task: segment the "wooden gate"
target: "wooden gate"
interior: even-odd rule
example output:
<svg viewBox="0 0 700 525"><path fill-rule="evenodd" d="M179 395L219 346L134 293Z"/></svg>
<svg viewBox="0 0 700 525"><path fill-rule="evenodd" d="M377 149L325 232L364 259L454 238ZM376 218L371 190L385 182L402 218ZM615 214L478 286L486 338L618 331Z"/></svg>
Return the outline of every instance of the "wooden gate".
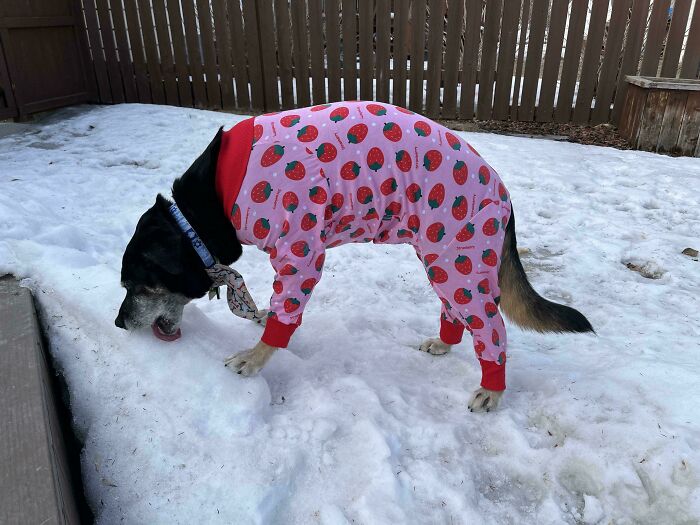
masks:
<svg viewBox="0 0 700 525"><path fill-rule="evenodd" d="M0 5L0 118L21 117L33 113L93 99L90 78L87 72L91 70L86 52L87 47L84 42L84 32L77 16L80 12L79 5L73 0L1 0Z"/></svg>

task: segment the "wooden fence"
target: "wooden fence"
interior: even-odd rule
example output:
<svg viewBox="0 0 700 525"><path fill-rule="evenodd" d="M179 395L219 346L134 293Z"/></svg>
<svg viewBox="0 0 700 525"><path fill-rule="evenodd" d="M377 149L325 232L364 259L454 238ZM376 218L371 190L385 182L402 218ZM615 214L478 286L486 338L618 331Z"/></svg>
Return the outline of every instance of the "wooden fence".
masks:
<svg viewBox="0 0 700 525"><path fill-rule="evenodd" d="M251 112L269 111L345 99L373 99L405 106L435 118L574 122L594 124L618 120L625 92L624 75L632 74L695 78L700 74L700 0L668 0L82 0L86 35L89 42L99 101L108 103L139 102Z"/></svg>

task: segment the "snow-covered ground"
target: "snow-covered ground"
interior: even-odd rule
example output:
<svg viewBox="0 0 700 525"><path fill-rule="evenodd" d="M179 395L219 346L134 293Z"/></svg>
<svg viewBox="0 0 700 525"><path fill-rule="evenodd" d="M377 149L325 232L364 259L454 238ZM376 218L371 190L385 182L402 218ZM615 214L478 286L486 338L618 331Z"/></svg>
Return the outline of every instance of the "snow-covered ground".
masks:
<svg viewBox="0 0 700 525"><path fill-rule="evenodd" d="M222 358L256 343L261 328L231 315L224 301L199 300L185 309L181 341L161 343L148 331L130 334L114 327L113 320L124 294L119 285L120 257L140 215L209 143L219 125L231 126L240 116L143 104L61 110L32 131L0 140L0 271L16 272L34 290L59 368L67 378L76 431L86 443L81 460L89 499L99 523L460 524L499 523L697 523L700 518L700 263L680 253L686 246L700 247L700 160L489 134L463 134L506 180L516 210L520 246L531 251L522 257L535 287L546 297L575 306L588 316L599 335L537 335L509 327L509 387L498 412L477 415L466 411L467 400L481 377L468 340L447 356L435 357L415 351L422 340L437 333L439 304L418 261L408 246L351 245L330 251L325 272L289 349L277 353L259 377L244 379L224 369ZM238 265L259 305L267 302L273 273L264 254L249 248ZM649 279L627 268L628 261L659 278Z"/></svg>

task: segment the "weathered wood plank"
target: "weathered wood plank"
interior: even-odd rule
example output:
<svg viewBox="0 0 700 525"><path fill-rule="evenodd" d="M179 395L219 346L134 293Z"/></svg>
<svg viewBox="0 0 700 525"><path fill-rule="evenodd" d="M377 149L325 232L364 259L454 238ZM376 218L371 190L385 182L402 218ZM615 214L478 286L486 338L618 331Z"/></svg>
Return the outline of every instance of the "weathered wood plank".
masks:
<svg viewBox="0 0 700 525"><path fill-rule="evenodd" d="M426 0L414 0L412 7L411 18L412 42L410 66L410 79L409 106L411 110L418 112L423 111L424 89L423 79L425 44Z"/></svg>
<svg viewBox="0 0 700 525"><path fill-rule="evenodd" d="M648 93L649 91L633 85L629 85L626 94L626 99L621 113L619 129L621 134L628 139L631 144L636 148L639 131L639 126Z"/></svg>
<svg viewBox="0 0 700 525"><path fill-rule="evenodd" d="M112 100L115 103L120 103L125 101L125 97L119 65L113 31L112 30L112 22L110 17L109 6L106 0L97 0L97 8L103 49L106 61Z"/></svg>
<svg viewBox="0 0 700 525"><path fill-rule="evenodd" d="M172 1L167 2L169 24L173 42L175 69L177 80L177 84L179 99L182 106L193 106L192 89L188 67L187 53L181 15L179 2Z"/></svg>
<svg viewBox="0 0 700 525"><path fill-rule="evenodd" d="M495 74L496 58L500 33L501 19L503 4L502 0L491 0L486 3L486 9L484 29L482 44L481 64L479 71L479 89L477 105L477 118L483 120L491 119L493 104L493 94Z"/></svg>
<svg viewBox="0 0 700 525"><path fill-rule="evenodd" d="M452 0L448 3L447 10L447 37L445 51L444 81L443 102L441 114L443 118L454 119L457 115L457 83L459 71L459 59L464 21L464 2L460 0ZM515 3L521 0L514 0Z"/></svg>
<svg viewBox="0 0 700 525"><path fill-rule="evenodd" d="M376 65L376 100L385 102L389 102L390 84L390 77L391 73L390 64L390 30L391 23L390 4L390 0L376 0L376 51L375 55Z"/></svg>
<svg viewBox="0 0 700 525"><path fill-rule="evenodd" d="M632 11L630 17L622 62L618 77L613 109L611 121L618 124L621 115L623 106L625 102L625 97L627 86L625 79L626 75L635 75L638 69L649 6L648 0L633 0Z"/></svg>
<svg viewBox="0 0 700 525"><path fill-rule="evenodd" d="M307 19L306 10L306 4L305 0L291 0L292 16L294 75L296 80L297 106L302 107L310 105L309 68Z"/></svg>
<svg viewBox="0 0 700 525"><path fill-rule="evenodd" d="M328 75L328 101L333 102L341 100L340 54L340 25L339 0L326 0L325 7L326 44Z"/></svg>
<svg viewBox="0 0 700 525"><path fill-rule="evenodd" d="M573 121L582 124L588 123L590 117L592 101L597 77L597 73L600 63L602 46L605 29L609 0L593 0L585 50L576 101L573 113Z"/></svg>
<svg viewBox="0 0 700 525"><path fill-rule="evenodd" d="M394 71L392 95L392 103L402 107L406 106L407 57L409 47L408 32L409 34L408 18L410 3L407 1L400 1L394 3L394 30L393 34L394 44L393 55ZM461 5L463 2L456 2Z"/></svg>
<svg viewBox="0 0 700 525"><path fill-rule="evenodd" d="M473 119L475 114L475 88L477 79L478 59L479 53L481 16L482 10L482 0L466 0L466 26L464 40L464 48L462 64L462 72L460 80L461 90L459 113L460 118L467 119Z"/></svg>
<svg viewBox="0 0 700 525"><path fill-rule="evenodd" d="M124 7L121 0L111 0L111 9L120 68L126 102L138 102L138 95L132 61L129 51L129 43L126 30L125 13Z"/></svg>
<svg viewBox="0 0 700 525"><path fill-rule="evenodd" d="M166 104L162 73L160 67L155 34L155 24L149 4L137 1L138 6L146 58L146 62L148 73L152 99L153 103L158 104Z"/></svg>
<svg viewBox="0 0 700 525"><path fill-rule="evenodd" d="M676 77L679 70L679 60L684 38L691 5L691 0L676 0L674 4L672 18L665 47L660 77Z"/></svg>
<svg viewBox="0 0 700 525"><path fill-rule="evenodd" d="M559 74L565 26L568 16L568 0L552 0L550 19L547 35L547 41L539 99L536 111L536 120L540 122L548 122L553 120L554 100Z"/></svg>
<svg viewBox="0 0 700 525"><path fill-rule="evenodd" d="M654 0L644 49L644 54L640 71L640 75L651 76L657 76L658 70L658 65L660 60L666 33L667 22L670 0Z"/></svg>
<svg viewBox="0 0 700 525"><path fill-rule="evenodd" d="M438 117L440 109L440 90L441 84L442 62L444 19L445 0L430 0L429 7L428 32L428 47L426 81L426 115L432 118Z"/></svg>
<svg viewBox="0 0 700 525"><path fill-rule="evenodd" d="M544 40L545 27L547 19L549 0L533 0L531 18L532 22L528 40L527 53L525 64L525 72L523 84L523 93L518 112L518 120L530 121L533 120L541 66L541 62Z"/></svg>
<svg viewBox="0 0 700 525"><path fill-rule="evenodd" d="M656 149L659 152L672 152L676 150L688 96L688 92L670 92L669 95L665 113L663 117Z"/></svg>
<svg viewBox="0 0 700 525"><path fill-rule="evenodd" d="M244 109L250 108L249 78L247 64L245 37L243 27L243 20L240 2L235 0L229 0L227 3L227 8L232 49L231 57L236 86L236 107Z"/></svg>
<svg viewBox="0 0 700 525"><path fill-rule="evenodd" d="M562 73L554 116L555 122L568 122L571 117L573 100L581 57L581 52L585 25L587 13L587 2L579 1L571 4L571 13L566 41L566 48L564 57Z"/></svg>
<svg viewBox="0 0 700 525"><path fill-rule="evenodd" d="M358 54L357 41L358 30L357 25L357 14L355 10L355 0L342 0L342 31L343 35L342 56L343 82L343 100L353 100L357 99L357 58Z"/></svg>
<svg viewBox="0 0 700 525"><path fill-rule="evenodd" d="M609 28L604 49L605 54L601 68L595 95L595 106L591 115L591 123L596 124L609 121L612 101L615 86L617 71L620 64L620 57L624 34L624 30L630 10L630 0L613 0Z"/></svg>
<svg viewBox="0 0 700 525"><path fill-rule="evenodd" d="M275 38L274 19L271 0L266 0L261 2L256 2L256 17L258 25L260 44L260 56L262 68L265 104L265 111L276 111L280 109L280 99L278 79L277 48L278 43Z"/></svg>
<svg viewBox="0 0 700 525"><path fill-rule="evenodd" d="M92 59L93 67L95 72L97 83L99 101L103 103L112 103L112 97L109 76L103 52L98 20L94 2L87 0L84 4L84 13Z"/></svg>
<svg viewBox="0 0 700 525"><path fill-rule="evenodd" d="M684 116L679 134L678 147L678 152L685 155L693 155L698 156L700 151L700 92L692 92L688 94L688 98L684 112Z"/></svg>
<svg viewBox="0 0 700 525"><path fill-rule="evenodd" d="M669 92L661 90L651 90L648 95L641 120L637 144L637 148L648 151L655 151L657 145L668 100Z"/></svg>
<svg viewBox="0 0 700 525"><path fill-rule="evenodd" d="M374 72L373 47L372 43L374 34L374 0L366 0L359 3L358 9L359 15L359 39L360 61L360 97L365 100L374 100L373 86L374 80Z"/></svg>
<svg viewBox="0 0 700 525"><path fill-rule="evenodd" d="M696 2L689 30L680 76L682 78L696 78L700 77L700 2Z"/></svg>
<svg viewBox="0 0 700 525"><path fill-rule="evenodd" d="M166 99L167 104L176 106L180 105L172 50L171 49L171 38L168 29L168 21L165 7L164 0L151 0L155 19L155 24L158 43L158 53L161 71L163 76Z"/></svg>
<svg viewBox="0 0 700 525"><path fill-rule="evenodd" d="M520 34L517 49L517 59L515 65L514 82L513 93L511 97L511 106L510 111L511 119L517 120L517 113L521 97L521 89L522 73L524 65L524 55L527 41L526 38L530 20L531 0L523 0L520 21Z"/></svg>
<svg viewBox="0 0 700 525"><path fill-rule="evenodd" d="M321 16L321 4L320 0L308 0L309 18L310 52L313 105L326 103L324 53L323 47L324 37Z"/></svg>
<svg viewBox="0 0 700 525"><path fill-rule="evenodd" d="M255 0L242 0L245 41L251 93L251 99L253 110L266 111L265 88L265 82L263 76L263 69L261 61L259 28Z"/></svg>
<svg viewBox="0 0 700 525"><path fill-rule="evenodd" d="M187 53L189 65L189 73L192 80L193 94L193 102L196 107L201 108L208 107L207 97L203 74L203 60L201 54L199 42L199 36L194 5L194 0L181 0L183 18L185 29L185 36L187 47Z"/></svg>
<svg viewBox="0 0 700 525"><path fill-rule="evenodd" d="M227 16L226 0L211 0L212 4L214 25L214 29L216 37L216 53L219 72L219 80L221 91L222 109L231 109L235 107L235 101L233 80L232 51L231 36L229 32ZM168 3L173 3L172 0Z"/></svg>

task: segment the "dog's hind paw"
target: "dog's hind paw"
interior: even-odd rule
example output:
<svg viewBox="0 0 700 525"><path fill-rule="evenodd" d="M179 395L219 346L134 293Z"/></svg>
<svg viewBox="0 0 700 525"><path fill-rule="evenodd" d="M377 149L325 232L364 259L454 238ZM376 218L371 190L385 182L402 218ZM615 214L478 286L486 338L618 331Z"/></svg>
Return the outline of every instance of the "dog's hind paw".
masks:
<svg viewBox="0 0 700 525"><path fill-rule="evenodd" d="M429 338L422 343L419 347L419 351L426 352L432 355L443 355L449 352L452 345L445 343L439 338Z"/></svg>
<svg viewBox="0 0 700 525"><path fill-rule="evenodd" d="M469 412L489 412L496 409L504 392L502 391L498 391L488 390L480 386L473 394L468 404Z"/></svg>

